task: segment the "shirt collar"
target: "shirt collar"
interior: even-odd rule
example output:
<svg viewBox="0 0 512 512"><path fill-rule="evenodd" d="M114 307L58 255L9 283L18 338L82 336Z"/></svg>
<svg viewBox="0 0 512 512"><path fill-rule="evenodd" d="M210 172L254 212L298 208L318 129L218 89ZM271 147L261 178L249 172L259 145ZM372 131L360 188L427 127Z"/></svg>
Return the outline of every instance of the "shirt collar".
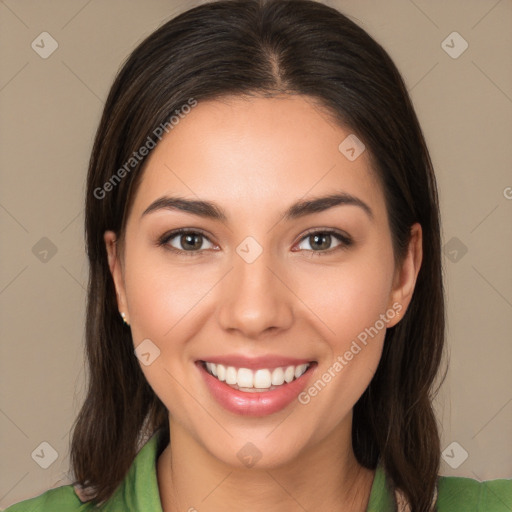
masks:
<svg viewBox="0 0 512 512"><path fill-rule="evenodd" d="M366 512L392 512L396 510L396 504L391 485L390 484L385 472L381 459L379 459L376 467L368 504Z"/></svg>
<svg viewBox="0 0 512 512"><path fill-rule="evenodd" d="M119 487L114 494L111 499L107 501L102 509L106 512L117 512L121 509L126 510L140 511L163 512L159 492L157 476L157 469L156 465L158 456L158 448L160 444L161 436L161 431L156 431L147 441L137 454L127 474Z"/></svg>

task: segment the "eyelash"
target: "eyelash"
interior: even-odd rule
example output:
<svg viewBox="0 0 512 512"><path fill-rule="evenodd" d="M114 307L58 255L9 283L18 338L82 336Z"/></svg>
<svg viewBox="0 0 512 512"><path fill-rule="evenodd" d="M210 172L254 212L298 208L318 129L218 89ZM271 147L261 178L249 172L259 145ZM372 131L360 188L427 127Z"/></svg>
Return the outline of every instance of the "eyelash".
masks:
<svg viewBox="0 0 512 512"><path fill-rule="evenodd" d="M315 229L306 233L299 241L299 243L315 234L331 235L341 243L337 246L331 249L318 251L310 250L305 250L311 253L311 258L316 255L320 256L329 255L335 252L349 248L353 244L353 240L346 235L331 229ZM188 234L192 234L199 235L209 240L208 236L201 230L183 228L164 234L158 240L157 245L178 254L182 254L188 256L195 256L202 251L184 251L171 246L167 246L169 241L179 235Z"/></svg>

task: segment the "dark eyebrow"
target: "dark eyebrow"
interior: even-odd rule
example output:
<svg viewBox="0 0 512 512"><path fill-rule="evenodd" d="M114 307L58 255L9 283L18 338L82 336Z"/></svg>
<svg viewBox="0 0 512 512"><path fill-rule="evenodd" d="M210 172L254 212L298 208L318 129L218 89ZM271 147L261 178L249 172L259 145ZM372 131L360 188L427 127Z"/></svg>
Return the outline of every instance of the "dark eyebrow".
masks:
<svg viewBox="0 0 512 512"><path fill-rule="evenodd" d="M309 215L314 213L318 213L339 205L353 205L362 208L372 221L374 219L374 215L370 207L364 202L358 198L350 194L344 192L306 200L295 202L283 215L284 220L288 221ZM141 217L155 211L163 209L174 210L178 210L194 214L203 217L227 223L228 217L223 209L214 203L209 201L187 199L180 197L163 196L151 203L142 214Z"/></svg>
<svg viewBox="0 0 512 512"><path fill-rule="evenodd" d="M316 213L341 205L353 205L362 208L371 220L374 220L373 210L362 200L348 193L343 192L297 202L290 207L284 214L284 220L291 220L311 214Z"/></svg>
<svg viewBox="0 0 512 512"><path fill-rule="evenodd" d="M193 200L177 197L163 196L151 203L142 214L141 217L155 211L163 209L174 210L178 210L194 214L199 216L216 220L226 223L227 221L227 216L222 208L219 207L212 202L200 200Z"/></svg>

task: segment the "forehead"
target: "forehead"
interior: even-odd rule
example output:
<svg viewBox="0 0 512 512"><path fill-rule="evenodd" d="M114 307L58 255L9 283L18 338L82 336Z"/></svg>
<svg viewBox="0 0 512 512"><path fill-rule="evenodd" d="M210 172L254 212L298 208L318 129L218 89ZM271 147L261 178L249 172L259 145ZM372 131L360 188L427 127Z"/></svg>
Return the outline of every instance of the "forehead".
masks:
<svg viewBox="0 0 512 512"><path fill-rule="evenodd" d="M259 215L283 210L294 200L341 191L357 196L378 212L384 208L384 199L377 179L370 167L367 151L351 162L339 147L351 134L350 130L342 127L311 98L303 96L287 96L277 98L254 98L231 97L218 100L200 102L167 133L148 156L141 181L133 205L133 213L139 216L149 203L166 194L177 194L185 197L213 200L233 215Z"/></svg>

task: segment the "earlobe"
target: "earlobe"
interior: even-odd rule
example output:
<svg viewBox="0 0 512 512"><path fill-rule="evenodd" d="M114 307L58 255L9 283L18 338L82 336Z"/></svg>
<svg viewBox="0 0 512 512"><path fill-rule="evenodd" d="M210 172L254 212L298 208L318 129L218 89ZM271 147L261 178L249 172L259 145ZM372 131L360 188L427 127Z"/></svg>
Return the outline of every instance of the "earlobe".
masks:
<svg viewBox="0 0 512 512"><path fill-rule="evenodd" d="M423 256L422 243L422 229L420 223L416 223L411 226L409 243L407 252L400 269L396 272L391 298L391 302L390 307L397 303L401 305L401 310L400 319L404 316L412 298L416 283L417 278L421 265ZM390 323L387 327L391 327L400 321L397 316L395 321Z"/></svg>

